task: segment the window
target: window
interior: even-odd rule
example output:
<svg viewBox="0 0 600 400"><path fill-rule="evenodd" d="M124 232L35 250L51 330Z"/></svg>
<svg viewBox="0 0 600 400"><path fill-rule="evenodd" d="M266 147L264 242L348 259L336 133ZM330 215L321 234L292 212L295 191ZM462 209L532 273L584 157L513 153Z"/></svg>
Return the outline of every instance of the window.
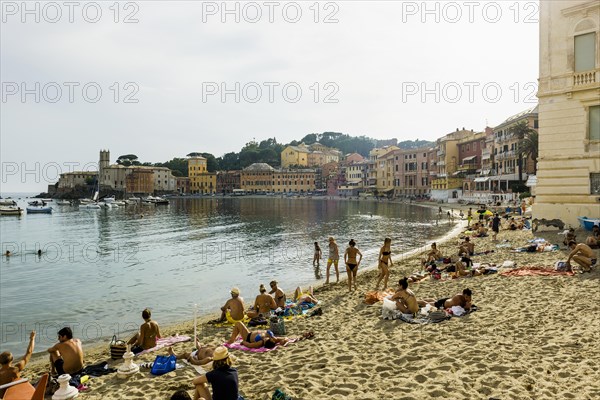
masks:
<svg viewBox="0 0 600 400"><path fill-rule="evenodd" d="M595 31L591 33L575 36L575 72L589 71L595 69L595 61L596 55L595 51L596 45L596 36Z"/></svg>
<svg viewBox="0 0 600 400"><path fill-rule="evenodd" d="M590 186L591 194L598 195L600 195L600 173L590 173Z"/></svg>
<svg viewBox="0 0 600 400"><path fill-rule="evenodd" d="M600 141L600 106L589 106L588 125L588 136L590 141Z"/></svg>

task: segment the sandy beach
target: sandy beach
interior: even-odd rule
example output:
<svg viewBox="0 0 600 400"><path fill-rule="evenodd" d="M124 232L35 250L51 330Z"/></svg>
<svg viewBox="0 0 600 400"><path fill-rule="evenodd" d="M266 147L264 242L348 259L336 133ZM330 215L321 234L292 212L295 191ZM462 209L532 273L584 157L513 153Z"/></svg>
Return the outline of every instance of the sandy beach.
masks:
<svg viewBox="0 0 600 400"><path fill-rule="evenodd" d="M597 343L600 323L597 312L600 308L599 271L571 276L536 276L514 277L497 274L440 281L427 279L410 286L418 298L452 296L467 287L473 290L473 301L479 311L437 324L419 325L381 318L381 303L365 304L365 293L374 289L377 271L372 269L359 274L357 292L348 292L344 268L340 268L342 282L319 287L314 291L321 303L322 316L299 318L286 322L289 337L310 330L314 331L316 337L265 353L253 353L231 350L237 359L241 394L248 400L270 399L275 389L280 388L295 399L519 399L600 399L600 348ZM89 390L80 394L80 399L168 399L175 390L182 388L193 394L192 380L198 373L190 366L184 364L182 368L157 378L144 370L127 379L120 379L114 374L89 380ZM510 259L520 266L540 266L553 267L556 261L565 260L567 252L562 244L560 251L539 253L515 253L508 247L497 248L498 243L508 243L512 247L522 247L533 237L531 231L509 231L503 230L495 243L489 238L475 238L476 252L495 250L490 254L473 257L473 261L500 264ZM403 257L395 256L389 285L395 289L398 279L420 269L419 254ZM211 316L203 319L198 328L198 336L203 343L222 344L230 334L231 327L216 327L205 323ZM35 380L48 369L46 355L39 355L27 367L24 375ZM100 347L86 348L86 362L90 364L108 359L108 344ZM163 333L193 335L193 322L189 321L175 326L163 327ZM444 254L455 253L459 239L456 232L440 246ZM554 243L563 242L557 231L548 231L542 236ZM153 361L157 354L167 354L162 350L137 358L136 363ZM175 344L174 351L191 350L192 343ZM578 241L586 240L587 232L579 231ZM121 362L111 361L111 365L118 367ZM293 289L280 282L280 286L288 290ZM246 302L253 301L247 293Z"/></svg>

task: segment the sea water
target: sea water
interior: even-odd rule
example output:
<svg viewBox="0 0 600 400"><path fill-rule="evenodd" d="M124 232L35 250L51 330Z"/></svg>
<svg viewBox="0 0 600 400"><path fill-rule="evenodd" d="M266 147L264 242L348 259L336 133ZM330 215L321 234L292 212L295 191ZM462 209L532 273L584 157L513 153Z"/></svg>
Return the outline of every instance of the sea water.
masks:
<svg viewBox="0 0 600 400"><path fill-rule="evenodd" d="M142 322L141 311L147 307L152 310L154 319L163 325L192 319L196 303L199 315L213 313L228 299L231 287L238 286L247 303L252 303L260 285L276 279L285 291L292 292L296 286L322 283L328 251L327 240L330 235L336 238L342 256L349 240L354 239L364 256L361 267L374 266L384 238L391 237L393 256L426 245L429 240L442 236L450 229L447 223L436 223L437 210L414 205L384 201L317 198L243 197L172 198L169 206L139 205L97 210L55 205L53 214L25 214L21 217L3 216L0 220L0 231L3 255L7 249L14 254L9 257L1 256L0 265L0 349L23 354L31 330L38 331L36 352L55 344L57 331L64 326L72 326L75 336L87 343L109 338L114 334L123 337L136 330ZM323 253L320 268L315 269L312 264L315 240L319 242ZM340 262L341 277L345 277L345 266ZM19 206L26 208L26 200L19 200Z"/></svg>

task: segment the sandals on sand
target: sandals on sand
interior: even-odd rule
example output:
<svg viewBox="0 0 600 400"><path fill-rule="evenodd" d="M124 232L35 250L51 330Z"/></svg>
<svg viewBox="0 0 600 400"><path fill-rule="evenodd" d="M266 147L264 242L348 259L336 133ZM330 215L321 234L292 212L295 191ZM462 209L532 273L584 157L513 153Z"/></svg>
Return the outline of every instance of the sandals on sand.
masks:
<svg viewBox="0 0 600 400"><path fill-rule="evenodd" d="M314 332L312 331L308 331L304 333L303 334L301 338L302 339L310 339L314 338Z"/></svg>

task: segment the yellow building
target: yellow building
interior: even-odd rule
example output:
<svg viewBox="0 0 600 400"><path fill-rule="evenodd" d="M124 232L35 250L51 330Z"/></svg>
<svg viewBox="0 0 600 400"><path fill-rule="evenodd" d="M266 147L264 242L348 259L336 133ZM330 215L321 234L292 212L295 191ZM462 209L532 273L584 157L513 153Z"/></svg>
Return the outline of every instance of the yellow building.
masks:
<svg viewBox="0 0 600 400"><path fill-rule="evenodd" d="M391 162L393 166L393 160L389 158L392 157L389 153L400 149L396 146L384 146L386 147L372 149L369 153L369 160L368 164L369 170L369 188L374 191L376 191L380 194L393 188L393 180L394 180Z"/></svg>
<svg viewBox="0 0 600 400"><path fill-rule="evenodd" d="M301 166L308 167L308 159L309 149L303 144L296 146L287 146L281 153L281 168L288 168L291 166Z"/></svg>
<svg viewBox="0 0 600 400"><path fill-rule="evenodd" d="M537 218L558 218L570 225L577 226L577 216L600 217L600 70L599 51L600 0L540 1L540 69L538 97L539 101L539 147L536 194L533 216Z"/></svg>
<svg viewBox="0 0 600 400"><path fill-rule="evenodd" d="M216 193L217 181L217 172L206 172L200 173L197 177L197 181L199 185L199 193L206 194L212 194Z"/></svg>
<svg viewBox="0 0 600 400"><path fill-rule="evenodd" d="M274 171L273 180L273 191L276 193L302 193L313 192L316 188L315 182L316 176L315 170L309 169L297 169L289 170L283 169Z"/></svg>
<svg viewBox="0 0 600 400"><path fill-rule="evenodd" d="M264 192L273 192L273 185L275 169L265 163L255 163L243 169L241 173L240 184L241 189L249 193Z"/></svg>
<svg viewBox="0 0 600 400"><path fill-rule="evenodd" d="M206 158L199 156L193 156L188 158L188 176L190 179L190 192L195 194L200 193L207 193L202 190L205 186L202 186L201 183L207 183L207 180L205 176L207 173L207 162ZM213 187L217 188L216 187L216 176L215 179L215 183Z"/></svg>

